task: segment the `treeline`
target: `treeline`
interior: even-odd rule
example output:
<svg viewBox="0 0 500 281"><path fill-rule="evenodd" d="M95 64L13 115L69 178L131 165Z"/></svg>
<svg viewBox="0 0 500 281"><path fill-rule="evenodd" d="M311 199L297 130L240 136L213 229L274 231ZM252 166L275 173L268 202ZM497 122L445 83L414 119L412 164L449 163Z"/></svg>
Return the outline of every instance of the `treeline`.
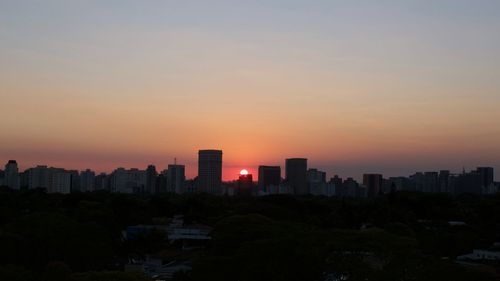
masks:
<svg viewBox="0 0 500 281"><path fill-rule="evenodd" d="M147 280L143 275L123 273L123 266L129 256L153 254L165 247L161 240L145 239L141 245L127 243L122 240L121 231L131 225L155 223L156 219L182 214L187 222L197 222L214 227L210 246L193 257L193 271L176 276L178 280L425 280L497 280L499 264L493 263L483 266L467 267L454 262L455 256L468 253L477 248L487 248L500 239L500 195L484 197L466 194L454 199L445 194L395 193L375 199L350 199L319 197L272 196L255 198L220 197L203 194L180 195L170 194L148 197L103 192L62 194L48 194L39 189L17 192L2 188L0 192L0 280L82 280ZM465 225L450 226L449 221L463 221Z"/></svg>

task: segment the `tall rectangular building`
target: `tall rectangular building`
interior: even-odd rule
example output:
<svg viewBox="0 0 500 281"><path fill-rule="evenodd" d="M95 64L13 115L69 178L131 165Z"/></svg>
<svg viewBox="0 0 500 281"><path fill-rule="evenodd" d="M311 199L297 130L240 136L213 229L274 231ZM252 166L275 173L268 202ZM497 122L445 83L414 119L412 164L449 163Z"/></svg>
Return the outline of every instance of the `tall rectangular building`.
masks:
<svg viewBox="0 0 500 281"><path fill-rule="evenodd" d="M5 165L4 178L4 185L7 186L12 189L16 189L16 190L20 189L20 179L18 167L17 162L14 160L9 160L7 164Z"/></svg>
<svg viewBox="0 0 500 281"><path fill-rule="evenodd" d="M94 191L95 187L95 172L89 169L80 172L80 191L83 192L90 192Z"/></svg>
<svg viewBox="0 0 500 281"><path fill-rule="evenodd" d="M167 191L170 192L179 194L183 192L183 188L185 180L185 166L183 165L179 165L176 164L172 165L168 165L167 178Z"/></svg>
<svg viewBox="0 0 500 281"><path fill-rule="evenodd" d="M46 166L36 166L38 167L31 168L27 170L28 174L28 189L43 188L47 190L48 190L50 185L51 179L50 180L51 175L50 172L51 170Z"/></svg>
<svg viewBox="0 0 500 281"><path fill-rule="evenodd" d="M147 184L147 174L146 170L141 170L134 168L128 170L123 168L117 168L110 176L110 187L112 192L127 193L143 193Z"/></svg>
<svg viewBox="0 0 500 281"><path fill-rule="evenodd" d="M244 174L239 176L238 183L238 190L237 194L240 196L250 196L252 195L254 191L253 178L252 174Z"/></svg>
<svg viewBox="0 0 500 281"><path fill-rule="evenodd" d="M198 185L199 191L209 193L216 194L220 191L222 183L222 150L199 150L198 171Z"/></svg>
<svg viewBox="0 0 500 281"><path fill-rule="evenodd" d="M52 193L58 193L69 194L71 191L71 180L72 176L70 172L60 169L54 169L52 175L51 184L47 192Z"/></svg>
<svg viewBox="0 0 500 281"><path fill-rule="evenodd" d="M281 182L281 167L279 166L259 166L258 178L258 182L259 190L264 191L266 191L268 186L272 185L274 186L278 186Z"/></svg>
<svg viewBox="0 0 500 281"><path fill-rule="evenodd" d="M494 184L494 168L490 167L478 167L476 171L479 175L481 178L481 187L484 188L485 188L489 187Z"/></svg>
<svg viewBox="0 0 500 281"><path fill-rule="evenodd" d="M363 184L367 189L367 196L370 197L375 197L379 195L381 193L382 189L383 182L383 178L381 174L364 174L363 177Z"/></svg>
<svg viewBox="0 0 500 281"><path fill-rule="evenodd" d="M286 180L288 184L294 192L295 195L304 195L309 193L307 179L307 159L303 158L291 158L286 160Z"/></svg>
<svg viewBox="0 0 500 281"><path fill-rule="evenodd" d="M149 165L146 170L146 186L145 191L150 194L154 194L158 193L156 189L157 184L156 183L158 175L156 168L154 165Z"/></svg>

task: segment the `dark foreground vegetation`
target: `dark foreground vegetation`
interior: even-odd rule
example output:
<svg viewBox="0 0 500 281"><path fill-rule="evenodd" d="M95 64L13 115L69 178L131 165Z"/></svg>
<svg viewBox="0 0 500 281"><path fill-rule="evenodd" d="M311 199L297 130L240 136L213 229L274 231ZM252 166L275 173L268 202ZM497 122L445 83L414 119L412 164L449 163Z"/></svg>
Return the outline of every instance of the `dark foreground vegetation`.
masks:
<svg viewBox="0 0 500 281"><path fill-rule="evenodd" d="M132 243L122 240L121 232L129 225L154 224L156 220L182 214L187 222L195 222L213 227L212 238L207 248L190 253L193 271L177 274L174 280L238 280L242 281L267 280L299 281L332 280L498 280L500 269L498 261L475 266L455 263L456 257L479 248L488 248L500 239L500 196L481 197L469 195L453 198L443 194L396 193L370 200L309 197L272 196L259 198L232 198L203 195L164 195L156 197L144 197L100 192L63 195L46 193L41 190L15 192L3 188L0 192L0 280L16 281L45 280L101 281L148 280L143 274L123 272L123 265L132 256L143 256L168 251L169 245L159 237L145 237ZM466 224L450 225L448 221L462 221Z"/></svg>

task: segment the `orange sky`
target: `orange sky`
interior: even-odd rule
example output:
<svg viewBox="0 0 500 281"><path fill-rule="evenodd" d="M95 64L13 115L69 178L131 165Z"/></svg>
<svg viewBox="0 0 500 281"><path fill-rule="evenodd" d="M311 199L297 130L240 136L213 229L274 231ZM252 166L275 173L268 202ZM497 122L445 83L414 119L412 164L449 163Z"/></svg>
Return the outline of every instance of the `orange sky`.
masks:
<svg viewBox="0 0 500 281"><path fill-rule="evenodd" d="M186 3L178 2L139 4L125 1L119 6L96 2L1 3L0 10L0 160L17 159L23 168L41 164L78 169L90 168L108 172L119 166L144 168L151 163L163 170L176 157L187 166L188 177L196 176L197 151L208 147L224 150L224 179L235 179L240 169L247 168L256 176L258 164L283 165L286 157L307 157L311 166L326 170L331 177L334 173L359 178L363 172L379 172L388 175L406 175L418 170L450 169L456 171L481 165L500 168L500 67L499 10L495 3L480 5L442 1L438 4L396 3L392 5L348 4L333 1L309 6L299 1L234 4L228 1Z"/></svg>

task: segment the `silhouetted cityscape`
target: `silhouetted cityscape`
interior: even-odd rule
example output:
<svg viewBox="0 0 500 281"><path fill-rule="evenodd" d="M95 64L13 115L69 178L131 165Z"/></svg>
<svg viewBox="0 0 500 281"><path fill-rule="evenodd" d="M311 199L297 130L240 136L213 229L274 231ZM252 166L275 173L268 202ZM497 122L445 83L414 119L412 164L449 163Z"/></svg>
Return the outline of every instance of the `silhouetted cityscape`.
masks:
<svg viewBox="0 0 500 281"><path fill-rule="evenodd" d="M106 0L0 0L0 281L500 281L500 174L495 174L500 168L500 0L389 0L385 1L299 0L168 0L156 1Z"/></svg>
<svg viewBox="0 0 500 281"><path fill-rule="evenodd" d="M484 195L497 193L500 189L500 183L494 181L494 167L479 167L474 170L454 173L449 170L418 172L412 175L385 178L382 174L363 174L361 183L349 177L344 179L338 174L327 180L325 171L308 167L308 159L302 158L285 159L285 174L282 178L281 166L268 166L262 165L258 167L258 182L253 182L253 175L246 172L232 181L222 182L223 164L223 152L219 150L200 150L198 161L198 176L192 179L186 179L185 166L177 163L169 164L165 170L158 171L155 165L150 165L144 170L136 168L127 169L120 167L109 174L103 173L98 174L90 169L81 171L39 165L20 172L16 160L9 160L2 172L0 169L0 184L16 190L41 188L50 193L90 192L100 190L126 194L197 193L206 193L216 195L239 196L261 196L281 194L328 196L359 198L371 198L397 191L409 191L429 193L447 193L455 196L466 193Z"/></svg>

